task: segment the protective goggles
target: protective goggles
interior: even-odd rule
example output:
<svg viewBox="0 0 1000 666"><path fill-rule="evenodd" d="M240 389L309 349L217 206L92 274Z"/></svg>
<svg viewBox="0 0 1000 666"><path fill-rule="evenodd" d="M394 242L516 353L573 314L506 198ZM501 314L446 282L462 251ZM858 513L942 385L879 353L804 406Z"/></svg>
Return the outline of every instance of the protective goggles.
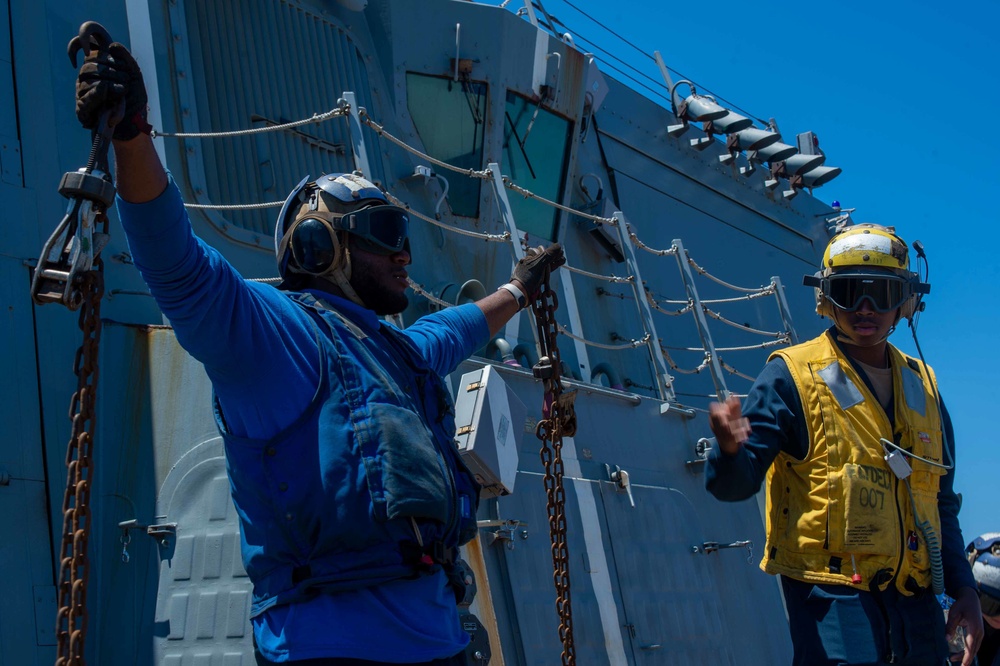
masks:
<svg viewBox="0 0 1000 666"><path fill-rule="evenodd" d="M378 254L389 255L408 249L408 216L405 210L397 206L386 205L366 208L343 215L313 210L300 220L317 220L325 223L331 234L336 230L346 231L363 241L364 249Z"/></svg>
<svg viewBox="0 0 1000 666"><path fill-rule="evenodd" d="M914 286L912 282L903 277L890 274L855 274L836 274L823 277L813 276L805 276L803 281L805 285L819 288L821 292L833 305L844 311L853 312L859 309L866 299L875 311L882 313L890 312L902 306L914 292Z"/></svg>
<svg viewBox="0 0 1000 666"><path fill-rule="evenodd" d="M385 205L366 208L340 216L329 214L323 214L335 229L346 231L364 240L372 247L372 251L387 255L401 251L408 246L408 216L405 210L397 206Z"/></svg>
<svg viewBox="0 0 1000 666"><path fill-rule="evenodd" d="M853 312L859 309L864 301L868 300L872 308L879 313L891 312L902 306L911 293L910 283L900 276L871 276L832 275L824 278L822 287L824 295L839 309L849 312Z"/></svg>

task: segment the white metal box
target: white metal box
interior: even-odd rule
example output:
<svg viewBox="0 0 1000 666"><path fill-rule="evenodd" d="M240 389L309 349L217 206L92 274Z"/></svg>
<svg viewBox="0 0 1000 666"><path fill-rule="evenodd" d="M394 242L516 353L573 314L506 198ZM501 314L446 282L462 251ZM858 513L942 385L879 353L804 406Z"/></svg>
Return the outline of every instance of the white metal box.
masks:
<svg viewBox="0 0 1000 666"><path fill-rule="evenodd" d="M518 464L518 453L526 417L526 408L517 396L504 382L493 366L463 374L458 388L455 405L458 448L466 464L483 487L481 496L493 497L510 494L513 490Z"/></svg>

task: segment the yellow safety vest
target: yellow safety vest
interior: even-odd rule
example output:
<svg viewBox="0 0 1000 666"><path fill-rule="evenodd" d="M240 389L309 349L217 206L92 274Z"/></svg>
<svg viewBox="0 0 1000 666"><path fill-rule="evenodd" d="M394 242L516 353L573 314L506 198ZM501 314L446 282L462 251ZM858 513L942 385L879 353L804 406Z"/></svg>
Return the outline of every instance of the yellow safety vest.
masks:
<svg viewBox="0 0 1000 666"><path fill-rule="evenodd" d="M889 345L895 416L895 429L872 392L827 331L816 339L772 354L783 358L799 392L808 428L810 451L803 461L781 452L767 473L767 541L761 569L808 582L847 585L866 590L874 582L883 591L894 578L898 589L906 595L930 586L930 562L925 536L916 521L925 521L936 536L941 533L937 499L943 469L909 457L912 472L907 483L896 478L884 458L886 451L879 438L884 438L925 459L942 462L942 424L930 369ZM860 583L851 583L854 573L861 575Z"/></svg>

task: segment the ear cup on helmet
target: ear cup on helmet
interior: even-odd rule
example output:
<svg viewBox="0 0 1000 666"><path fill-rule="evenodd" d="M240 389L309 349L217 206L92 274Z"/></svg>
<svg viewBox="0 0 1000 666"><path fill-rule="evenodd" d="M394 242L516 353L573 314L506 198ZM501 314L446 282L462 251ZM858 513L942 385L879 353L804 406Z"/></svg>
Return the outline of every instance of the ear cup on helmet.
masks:
<svg viewBox="0 0 1000 666"><path fill-rule="evenodd" d="M341 215L374 205L385 205L389 203L383 192L372 182L356 174L326 174L312 183L308 175L301 180L288 196L278 216L275 226L274 243L279 275L284 279L293 272L318 274L339 268L349 273L350 265L346 244L341 232L321 232L312 222L300 230L301 236L296 249L291 241L292 231L298 229L299 223L310 218L310 213L332 213ZM327 234L335 240L324 239L323 233ZM307 269L305 265L314 266L317 270ZM298 250L298 258L292 255ZM319 269L325 264L327 269Z"/></svg>
<svg viewBox="0 0 1000 666"><path fill-rule="evenodd" d="M815 288L816 306L816 312L819 316L834 320L833 304L826 297L819 288Z"/></svg>
<svg viewBox="0 0 1000 666"><path fill-rule="evenodd" d="M328 269L333 262L338 249L336 239L332 237L326 225L321 220L314 218L305 218L298 221L291 232L289 244L293 259L298 268L308 273L318 274Z"/></svg>
<svg viewBox="0 0 1000 666"><path fill-rule="evenodd" d="M915 313L915 310L918 298L916 294L911 294L900 307L900 317L906 319L911 319Z"/></svg>

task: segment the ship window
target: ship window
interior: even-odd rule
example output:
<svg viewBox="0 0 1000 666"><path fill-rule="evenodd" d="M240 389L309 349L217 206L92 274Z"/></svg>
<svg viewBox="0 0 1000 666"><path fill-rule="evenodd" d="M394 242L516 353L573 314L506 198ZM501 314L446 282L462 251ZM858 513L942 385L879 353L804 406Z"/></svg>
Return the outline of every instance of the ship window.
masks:
<svg viewBox="0 0 1000 666"><path fill-rule="evenodd" d="M536 103L507 91L503 153L503 171L517 184L546 199L558 202L565 176L566 156L570 133L570 122L540 107ZM518 230L550 241L555 239L556 209L532 199L527 199L515 192L508 192L510 204Z"/></svg>
<svg viewBox="0 0 1000 666"><path fill-rule="evenodd" d="M463 81L456 82L451 79L407 73L407 103L409 112L426 153L437 159L461 168L482 169L484 134L487 100L487 85L481 82ZM481 181L450 172L442 172L449 185L447 200L452 212L457 216L478 217Z"/></svg>

